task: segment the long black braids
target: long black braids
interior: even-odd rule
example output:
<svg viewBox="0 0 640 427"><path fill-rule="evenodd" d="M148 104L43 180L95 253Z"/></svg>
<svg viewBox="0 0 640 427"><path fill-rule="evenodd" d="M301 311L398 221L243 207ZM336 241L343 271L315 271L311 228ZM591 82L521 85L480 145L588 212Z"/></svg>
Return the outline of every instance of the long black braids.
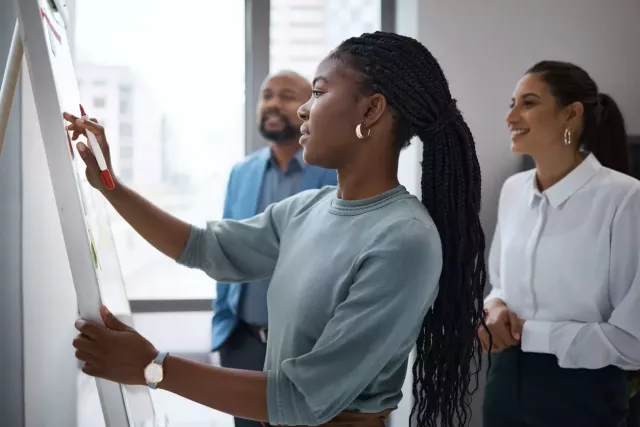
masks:
<svg viewBox="0 0 640 427"><path fill-rule="evenodd" d="M478 384L477 379L481 366L482 349L477 333L478 324L484 324L483 297L486 275L484 256L485 240L479 217L481 198L481 175L472 135L451 96L447 80L437 61L425 47L414 39L391 33L375 32L346 40L329 55L362 74L360 82L363 93L384 95L395 117L395 133L399 150L409 145L411 138L417 135L423 142L422 180L422 202L434 220L441 237L443 253L443 266L439 284L439 291L435 304L424 319L417 343L417 358L413 366L414 382L413 388L414 400L411 418L420 426L435 427L465 426L469 423L471 396Z"/></svg>

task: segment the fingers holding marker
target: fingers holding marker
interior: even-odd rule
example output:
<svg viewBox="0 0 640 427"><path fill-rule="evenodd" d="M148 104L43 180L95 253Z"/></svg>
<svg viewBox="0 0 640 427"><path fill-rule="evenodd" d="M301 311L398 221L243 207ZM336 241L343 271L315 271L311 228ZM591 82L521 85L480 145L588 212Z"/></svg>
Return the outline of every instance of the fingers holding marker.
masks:
<svg viewBox="0 0 640 427"><path fill-rule="evenodd" d="M71 137L73 141L76 141L81 135L85 137L86 138L87 137L86 130L74 122L68 125L67 125L66 129L71 132L73 132L72 136ZM96 119L92 119L93 121L97 123ZM79 119L77 120L81 120L83 119Z"/></svg>
<svg viewBox="0 0 640 427"><path fill-rule="evenodd" d="M68 121L73 123L74 122L79 118L72 114L67 112L63 112L63 118Z"/></svg>
<svg viewBox="0 0 640 427"><path fill-rule="evenodd" d="M81 106L80 106L83 116L79 118L67 112L63 113L63 117L71 123L66 129L73 131L73 138L74 142L81 134L87 138L89 146L78 143L77 148L82 158L88 166L93 166L93 162L95 161L99 170L100 179L107 190L113 190L115 187L115 183L112 177L109 169L108 154L109 153L103 126L99 125L95 118L89 119ZM93 156L89 157L89 150Z"/></svg>
<svg viewBox="0 0 640 427"><path fill-rule="evenodd" d="M97 118L91 118L87 120L78 117L65 111L63 114L64 119L70 122L66 127L67 130L73 132L72 138L74 141L81 135L87 137L86 131L88 130L93 133L102 145L105 140L105 134L103 126L99 125Z"/></svg>
<svg viewBox="0 0 640 427"><path fill-rule="evenodd" d="M77 117L69 113L65 112L63 115L64 119L70 122L66 127L67 131L72 132L71 139L75 142L81 134L86 137L85 132L78 126L76 125Z"/></svg>
<svg viewBox="0 0 640 427"><path fill-rule="evenodd" d="M104 137L104 128L98 124L96 119L87 120L80 118L75 122L79 128L93 132L96 137L100 136Z"/></svg>
<svg viewBox="0 0 640 427"><path fill-rule="evenodd" d="M92 170L94 170L98 173L100 173L99 166L95 156L89 148L83 142L79 142L75 145L78 151L86 166Z"/></svg>
<svg viewBox="0 0 640 427"><path fill-rule="evenodd" d="M109 153L109 148L106 139L105 131L103 125L102 127L94 117L88 121L82 119L82 124L86 130L93 134L98 145L103 153Z"/></svg>

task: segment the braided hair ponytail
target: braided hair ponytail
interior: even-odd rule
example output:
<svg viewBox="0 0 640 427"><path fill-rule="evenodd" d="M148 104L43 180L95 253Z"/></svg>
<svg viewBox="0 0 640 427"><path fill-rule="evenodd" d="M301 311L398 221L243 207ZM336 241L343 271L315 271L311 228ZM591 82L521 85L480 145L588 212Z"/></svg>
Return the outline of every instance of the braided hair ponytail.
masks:
<svg viewBox="0 0 640 427"><path fill-rule="evenodd" d="M443 253L443 266L439 284L439 292L433 307L424 319L417 343L417 358L413 367L414 374L412 419L416 418L419 426L465 426L470 420L470 396L477 387L477 376L481 367L481 347L476 327L484 321L482 301L486 279L484 256L485 238L479 219L481 195L481 176L473 138L450 93L447 81L437 61L425 47L414 39L390 33L377 32L347 39L330 56L361 73L360 85L364 94L380 93L385 96L394 116L398 151L409 145L411 137L417 135L423 142L422 181L422 202L432 216L441 237ZM473 377L475 389L470 388Z"/></svg>

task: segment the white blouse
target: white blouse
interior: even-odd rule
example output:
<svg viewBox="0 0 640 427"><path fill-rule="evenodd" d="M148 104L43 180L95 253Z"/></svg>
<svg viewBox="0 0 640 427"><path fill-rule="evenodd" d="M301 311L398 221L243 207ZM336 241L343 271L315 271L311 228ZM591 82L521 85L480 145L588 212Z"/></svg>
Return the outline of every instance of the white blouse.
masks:
<svg viewBox="0 0 640 427"><path fill-rule="evenodd" d="M521 343L522 351L555 354L561 367L594 369L612 365L628 370L640 370L640 181L602 166L593 155L588 155L582 163L562 180L543 192L538 191L534 170L519 173L507 179L502 189L499 202L498 223L490 251L488 271L492 289L485 302L495 298L502 299L511 310L525 320Z"/></svg>

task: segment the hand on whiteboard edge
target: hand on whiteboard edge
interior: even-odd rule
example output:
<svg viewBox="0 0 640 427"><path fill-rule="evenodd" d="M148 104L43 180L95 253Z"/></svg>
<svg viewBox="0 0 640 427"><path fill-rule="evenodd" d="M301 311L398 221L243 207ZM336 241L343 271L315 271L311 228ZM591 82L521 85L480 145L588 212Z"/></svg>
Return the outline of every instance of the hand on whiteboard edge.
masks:
<svg viewBox="0 0 640 427"><path fill-rule="evenodd" d="M144 374L144 369L158 355L158 350L146 339L136 331L119 320L103 305L100 312L105 325L82 319L77 320L75 324L76 329L80 332L73 341L73 345L76 350L76 358L82 362L82 371L89 376L102 378L122 384L139 385L146 385Z"/></svg>
<svg viewBox="0 0 640 427"><path fill-rule="evenodd" d="M104 127L97 123L97 120L92 118L91 121L84 120L66 112L62 115L69 123L65 129L72 132L71 140L75 142L81 136L87 137L87 131L94 134L102 152L108 168L111 177L115 177L112 165L109 145L106 138ZM93 187L104 193L107 189L101 176L101 172L96 158L84 142L77 142L76 147L79 154L86 166L86 173L87 179ZM115 188L119 187L116 182Z"/></svg>

